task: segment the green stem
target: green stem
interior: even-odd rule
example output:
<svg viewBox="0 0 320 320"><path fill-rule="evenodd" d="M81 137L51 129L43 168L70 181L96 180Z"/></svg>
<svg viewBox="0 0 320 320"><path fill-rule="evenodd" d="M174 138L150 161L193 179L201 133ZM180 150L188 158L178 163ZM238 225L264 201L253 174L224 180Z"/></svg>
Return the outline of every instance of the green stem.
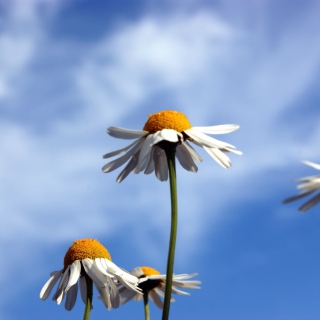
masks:
<svg viewBox="0 0 320 320"><path fill-rule="evenodd" d="M85 275L87 290L87 297L85 310L83 318L83 320L89 320L90 316L90 314L92 307L93 286L93 283L91 278L86 274Z"/></svg>
<svg viewBox="0 0 320 320"><path fill-rule="evenodd" d="M150 320L149 304L148 303L148 292L146 291L147 292L143 292L144 304L145 320Z"/></svg>
<svg viewBox="0 0 320 320"><path fill-rule="evenodd" d="M171 201L171 227L169 247L166 276L166 283L164 304L162 318L162 320L169 320L169 313L171 296L172 284L172 277L173 273L174 259L176 240L177 232L178 216L177 193L176 175L175 162L175 158L176 144L169 143L165 149L167 160L169 172L170 187Z"/></svg>

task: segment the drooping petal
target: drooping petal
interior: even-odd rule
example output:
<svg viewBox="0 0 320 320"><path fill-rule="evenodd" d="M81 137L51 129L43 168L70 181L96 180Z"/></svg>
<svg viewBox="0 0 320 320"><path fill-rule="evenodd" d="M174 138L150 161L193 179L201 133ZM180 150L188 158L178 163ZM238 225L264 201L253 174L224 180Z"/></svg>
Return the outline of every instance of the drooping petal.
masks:
<svg viewBox="0 0 320 320"><path fill-rule="evenodd" d="M59 270L61 271L55 271L50 274L51 275L50 279L46 282L42 289L40 293L40 297L42 300L46 300L49 296L52 290L52 289L61 276L63 272L63 270Z"/></svg>
<svg viewBox="0 0 320 320"><path fill-rule="evenodd" d="M152 290L149 292L149 296L151 300L155 303L158 308L163 309L163 303L159 296L158 295L154 290Z"/></svg>
<svg viewBox="0 0 320 320"><path fill-rule="evenodd" d="M148 163L154 142L154 135L152 134L150 135L148 135L144 141L140 151L138 163L134 171L134 173L139 173L145 169Z"/></svg>
<svg viewBox="0 0 320 320"><path fill-rule="evenodd" d="M188 142L189 141L182 141L181 145L182 144L185 148L186 147L188 151L192 157L194 161L200 162L204 161L203 160L193 148Z"/></svg>
<svg viewBox="0 0 320 320"><path fill-rule="evenodd" d="M120 305L120 297L118 289L113 280L114 279L109 278L110 290L110 296L111 304L114 309L118 308Z"/></svg>
<svg viewBox="0 0 320 320"><path fill-rule="evenodd" d="M139 139L137 140L125 147L108 153L104 154L103 157L104 159L113 157L124 152L139 143L140 140L143 140L141 139Z"/></svg>
<svg viewBox="0 0 320 320"><path fill-rule="evenodd" d="M172 291L171 292L175 294L184 295L190 295L190 293L180 290L173 286L172 289Z"/></svg>
<svg viewBox="0 0 320 320"><path fill-rule="evenodd" d="M69 291L67 293L65 305L65 309L69 311L71 311L75 304L77 296L78 288L78 284L77 282L72 286L71 286Z"/></svg>
<svg viewBox="0 0 320 320"><path fill-rule="evenodd" d="M201 146L205 146L211 148L218 148L222 149L227 148L236 148L230 144L223 142L206 135L201 132L194 130L192 130L193 128L183 131L191 138Z"/></svg>
<svg viewBox="0 0 320 320"><path fill-rule="evenodd" d="M67 284L68 283L70 266L68 266L61 277L56 293L54 294L52 299L57 302L58 306L60 304L63 299L64 293L65 288Z"/></svg>
<svg viewBox="0 0 320 320"><path fill-rule="evenodd" d="M111 308L111 303L110 299L109 288L107 287L102 288L97 286L96 285L97 291L98 291L100 296L99 297L102 301L107 309L110 310Z"/></svg>
<svg viewBox="0 0 320 320"><path fill-rule="evenodd" d="M132 130L119 127L116 127L112 126L107 129L107 133L111 136L116 138L125 139L129 139L127 140L140 138L147 135L148 133L147 131L139 130Z"/></svg>
<svg viewBox="0 0 320 320"><path fill-rule="evenodd" d="M192 157L188 151L187 147L186 147L182 144L180 145L178 145L176 149L176 156L178 160L182 167L188 171L193 172L197 172L198 170L198 168L194 162Z"/></svg>
<svg viewBox="0 0 320 320"><path fill-rule="evenodd" d="M144 142L144 139L142 139L138 141L136 145L125 154L122 156L110 162L103 166L102 171L105 173L111 172L119 167L129 160L130 157L140 149Z"/></svg>
<svg viewBox="0 0 320 320"><path fill-rule="evenodd" d="M81 274L80 279L80 288L81 298L84 304L86 304L87 296L87 286L85 276L82 276Z"/></svg>
<svg viewBox="0 0 320 320"><path fill-rule="evenodd" d="M69 280L64 291L67 292L71 286L72 286L77 283L78 280L80 275L81 268L81 264L79 260L76 260L71 264L70 269L70 273Z"/></svg>
<svg viewBox="0 0 320 320"><path fill-rule="evenodd" d="M87 274L93 281L97 288L102 288L106 287L106 279L105 277L99 270L92 259L87 258L82 260L82 264Z"/></svg>
<svg viewBox="0 0 320 320"><path fill-rule="evenodd" d="M155 146L154 149L153 158L155 166L155 173L157 178L161 181L167 181L168 179L168 171L167 158L164 150L157 146Z"/></svg>
<svg viewBox="0 0 320 320"><path fill-rule="evenodd" d="M225 134L230 133L238 129L239 129L240 126L235 124L224 124L226 125L207 126L202 126L192 127L192 130L208 134Z"/></svg>
<svg viewBox="0 0 320 320"><path fill-rule="evenodd" d="M300 193L297 195L287 198L284 200L283 201L284 204L289 203L291 202L299 199L309 195L315 192L315 190L313 190L309 191Z"/></svg>
<svg viewBox="0 0 320 320"><path fill-rule="evenodd" d="M131 159L126 166L121 172L115 181L119 183L123 181L129 174L131 172L135 169L138 163L139 156L140 150L133 155Z"/></svg>
<svg viewBox="0 0 320 320"><path fill-rule="evenodd" d="M134 291L125 287L121 287L119 290L120 298L120 305L122 305L131 300L134 299L135 296L142 296Z"/></svg>
<svg viewBox="0 0 320 320"><path fill-rule="evenodd" d="M231 162L229 158L222 152L217 148L209 148L204 146L204 148L211 157L218 163L222 166L222 167L227 168L231 167Z"/></svg>
<svg viewBox="0 0 320 320"><path fill-rule="evenodd" d="M320 202L320 193L317 194L317 195L313 197L303 205L299 208L299 212L300 211L304 212L308 210Z"/></svg>
<svg viewBox="0 0 320 320"><path fill-rule="evenodd" d="M148 174L152 173L155 169L154 158L154 151L156 147L157 149L157 146L154 146L152 149L150 156L149 161L146 168L144 172L144 174Z"/></svg>

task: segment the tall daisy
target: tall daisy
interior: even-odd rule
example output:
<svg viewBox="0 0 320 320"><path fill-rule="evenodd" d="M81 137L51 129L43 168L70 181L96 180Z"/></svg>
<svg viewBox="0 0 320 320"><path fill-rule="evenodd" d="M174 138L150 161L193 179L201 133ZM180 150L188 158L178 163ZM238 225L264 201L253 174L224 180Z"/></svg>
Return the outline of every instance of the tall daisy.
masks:
<svg viewBox="0 0 320 320"><path fill-rule="evenodd" d="M205 149L212 158L224 168L229 168L231 165L231 161L225 153L233 153L241 155L242 153L229 143L223 142L206 135L207 134L225 134L236 130L240 127L234 124L203 127L193 127L186 116L182 112L167 110L150 115L142 130L132 130L116 127L109 127L107 132L110 136L122 139L137 139L126 147L105 154L103 158L111 158L125 152L125 154L103 166L102 171L106 173L113 171L128 162L117 178L117 182L120 182L126 178L130 172L150 174L154 171L157 177L160 181L164 181L168 179L168 169L165 149L168 143L175 144L176 148L175 154L182 167L188 171L197 172L198 169L195 162L201 162L202 159L193 148L190 143L194 144Z"/></svg>
<svg viewBox="0 0 320 320"><path fill-rule="evenodd" d="M283 203L288 203L302 198L312 194L317 191L320 190L320 175L313 175L315 176L310 176L301 178L296 180L297 182L301 182L297 187L300 191L300 193L294 196L288 198L283 201ZM320 202L320 192L319 192L299 208L299 211L305 212ZM302 162L318 170L320 170L320 164L318 164L308 161L304 161Z"/></svg>
<svg viewBox="0 0 320 320"><path fill-rule="evenodd" d="M100 295L100 297L107 309L118 308L120 304L120 297L116 284L121 283L126 289L134 291L137 294L141 294L138 285L138 281L137 277L129 273L118 267L111 261L111 257L107 249L96 240L88 238L84 239L76 240L68 250L64 258L64 268L58 271L54 271L50 273L50 278L43 287L40 293L40 298L45 301L49 296L53 288L60 278L60 282L52 299L59 305L66 295L65 309L69 311L73 308L76 301L78 290L78 282L79 282L81 297L86 306L85 314L88 320L92 304L92 283L94 283L96 288Z"/></svg>
<svg viewBox="0 0 320 320"><path fill-rule="evenodd" d="M163 309L163 302L161 298L164 298L165 293L166 281L166 275L161 273L155 269L145 266L132 269L131 273L139 279L139 288L143 291L143 295L137 293L123 286L119 289L120 297L120 303L121 305L131 300L140 301L144 298L145 304L145 310L147 314L149 310L146 310L146 303L148 303L148 297L161 309ZM184 295L190 295L189 293L178 289L178 288L191 289L201 289L197 285L202 282L195 280L187 280L194 277L198 274L196 273L193 274L185 274L173 275L172 282L171 293L175 294ZM171 298L171 302L175 302L173 298Z"/></svg>

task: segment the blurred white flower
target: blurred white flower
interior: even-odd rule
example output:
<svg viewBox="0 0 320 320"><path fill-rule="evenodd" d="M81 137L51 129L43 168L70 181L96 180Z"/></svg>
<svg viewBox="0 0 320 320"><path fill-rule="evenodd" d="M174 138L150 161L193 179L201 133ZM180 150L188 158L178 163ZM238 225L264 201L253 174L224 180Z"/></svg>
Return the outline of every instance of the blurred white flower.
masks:
<svg viewBox="0 0 320 320"><path fill-rule="evenodd" d="M188 171L197 172L198 169L195 162L202 162L201 158L188 142L192 142L196 145L204 148L215 161L225 168L231 167L231 162L224 152L230 152L241 155L240 151L235 150L235 147L229 144L215 139L205 134L222 134L229 133L238 129L239 125L222 125L206 127L192 127L187 117L181 112L166 110L150 115L142 130L132 130L115 127L109 127L107 133L113 137L123 139L138 139L129 145L121 149L105 154L102 158L110 158L120 154L126 152L124 155L106 164L102 169L103 172L108 173L118 168L130 160L118 177L117 182L124 180L130 172L139 173L143 171L146 175L155 171L156 176L160 181L164 181L168 179L168 172L167 161L165 151L168 143L176 144L176 156L182 167Z"/></svg>
<svg viewBox="0 0 320 320"><path fill-rule="evenodd" d="M161 274L156 270L149 267L144 266L142 267L138 267L133 269L130 273L139 278L139 288L142 290L143 294L148 294L149 298L161 309L163 308L163 303L161 298L164 298L165 292L166 274ZM172 284L172 288L171 292L175 294L186 295L190 295L188 292L182 291L177 288L196 289L201 289L197 285L201 283L200 281L192 280L185 280L196 276L197 272L192 274L187 274L173 275ZM119 289L120 297L120 303L121 305L127 302L132 299L136 301L139 301L143 299L143 296L123 286ZM175 302L173 298L171 298L171 302Z"/></svg>
<svg viewBox="0 0 320 320"><path fill-rule="evenodd" d="M294 196L288 198L283 201L283 203L288 203L299 199L312 194L318 190L320 189L320 175L313 175L315 176L310 176L301 178L296 180L296 181L301 183L296 188L302 191L298 194ZM304 212L311 208L320 202L320 192L319 192L309 200L300 207L299 210L300 211ZM320 164L318 164L308 161L304 161L302 162L318 170L320 170Z"/></svg>
<svg viewBox="0 0 320 320"><path fill-rule="evenodd" d="M85 277L90 277L95 285L105 306L110 310L111 306L114 308L118 308L120 304L120 297L116 283L121 283L128 291L132 291L138 295L142 295L138 286L138 281L137 277L121 269L114 264L107 249L96 240L92 239L81 239L74 242L67 252L64 258L64 268L59 271L50 272L50 278L43 287L40 293L40 298L46 301L56 283L60 279L59 285L52 299L59 305L66 294L65 309L71 311L76 301L78 289L78 281L79 279L81 298L86 305L87 297L87 285Z"/></svg>

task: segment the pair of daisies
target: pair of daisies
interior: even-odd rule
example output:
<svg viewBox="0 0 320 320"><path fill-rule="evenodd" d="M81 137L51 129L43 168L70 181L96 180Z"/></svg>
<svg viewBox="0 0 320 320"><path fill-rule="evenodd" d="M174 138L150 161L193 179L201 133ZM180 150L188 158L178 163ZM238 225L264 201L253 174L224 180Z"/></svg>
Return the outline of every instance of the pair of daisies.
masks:
<svg viewBox="0 0 320 320"><path fill-rule="evenodd" d="M163 303L160 297L164 297L166 276L161 274L155 269L148 267L138 267L134 269L129 273L118 267L111 261L111 257L107 249L96 240L88 238L86 239L76 240L68 250L65 256L63 269L51 273L50 278L43 287L40 293L40 298L45 301L49 296L53 288L59 280L59 283L52 299L59 305L63 300L65 296L65 309L69 311L73 308L76 301L79 287L82 300L86 305L87 295L87 282L85 278L89 277L94 284L102 301L107 309L116 308L132 299L138 301L142 299L144 294L147 294L150 298L159 308L163 308ZM198 274L181 274L179 275L173 275L172 288L172 293L186 295L190 294L180 290L176 287L192 289L197 289L201 281L193 281L187 280Z"/></svg>

